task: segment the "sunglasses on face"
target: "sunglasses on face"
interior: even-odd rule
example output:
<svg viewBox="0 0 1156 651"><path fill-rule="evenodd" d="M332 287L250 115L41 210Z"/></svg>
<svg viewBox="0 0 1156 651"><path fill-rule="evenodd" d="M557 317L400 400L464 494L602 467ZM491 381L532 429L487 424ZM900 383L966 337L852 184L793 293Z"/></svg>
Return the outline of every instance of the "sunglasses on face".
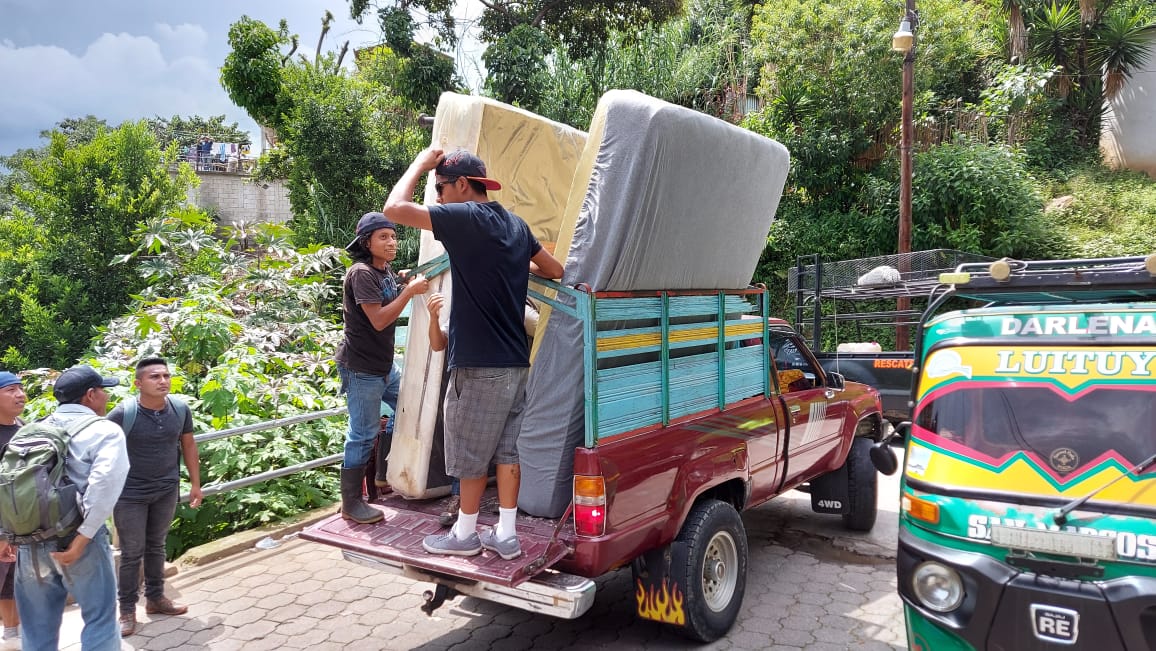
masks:
<svg viewBox="0 0 1156 651"><path fill-rule="evenodd" d="M443 188L447 185L451 185L455 183L461 177L456 177L450 180L446 180L435 182L434 186L437 196L440 197L443 192Z"/></svg>

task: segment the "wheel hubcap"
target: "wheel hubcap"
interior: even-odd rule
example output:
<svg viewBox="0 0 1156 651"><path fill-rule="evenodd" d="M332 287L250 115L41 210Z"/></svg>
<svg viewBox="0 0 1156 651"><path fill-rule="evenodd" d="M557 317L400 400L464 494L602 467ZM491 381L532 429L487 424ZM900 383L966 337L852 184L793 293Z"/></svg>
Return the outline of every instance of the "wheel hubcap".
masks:
<svg viewBox="0 0 1156 651"><path fill-rule="evenodd" d="M703 589L706 605L713 611L717 612L725 609L733 598L737 585L738 551L734 539L728 532L722 531L715 534L710 540L706 548L702 576Z"/></svg>

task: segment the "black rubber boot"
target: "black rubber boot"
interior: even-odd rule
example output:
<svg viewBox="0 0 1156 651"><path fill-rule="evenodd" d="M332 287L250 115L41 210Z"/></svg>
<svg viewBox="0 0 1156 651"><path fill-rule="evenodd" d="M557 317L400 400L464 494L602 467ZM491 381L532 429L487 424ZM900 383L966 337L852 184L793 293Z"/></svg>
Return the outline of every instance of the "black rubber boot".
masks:
<svg viewBox="0 0 1156 651"><path fill-rule="evenodd" d="M374 482L377 488L383 493L390 490L387 477L388 465L388 460L391 443L391 437L383 432L378 435L375 447L375 477Z"/></svg>
<svg viewBox="0 0 1156 651"><path fill-rule="evenodd" d="M365 473L365 466L361 466L353 468L341 468L341 488L342 504L341 513L343 518L352 520L359 523L370 523L382 520L384 516L381 511L372 507L366 503L363 497L363 484Z"/></svg>

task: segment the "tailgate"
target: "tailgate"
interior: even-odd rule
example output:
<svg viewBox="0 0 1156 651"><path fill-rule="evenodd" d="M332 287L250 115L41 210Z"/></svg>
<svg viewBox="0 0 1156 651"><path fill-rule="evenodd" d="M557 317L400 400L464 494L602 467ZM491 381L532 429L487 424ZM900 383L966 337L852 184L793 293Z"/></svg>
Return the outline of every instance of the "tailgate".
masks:
<svg viewBox="0 0 1156 651"><path fill-rule="evenodd" d="M392 493L371 503L384 512L384 520L370 524L360 524L344 519L337 514L303 530L299 536L308 540L394 561L447 575L508 586L516 586L557 562L569 552L567 542L573 535L572 524L566 523L556 540L547 547L557 521L519 514L516 523L523 555L508 561L487 550L474 557L440 556L427 553L422 546L424 536L446 531L436 520L449 498L408 501ZM491 488L483 500L479 516L479 527L496 525L498 519L496 495Z"/></svg>

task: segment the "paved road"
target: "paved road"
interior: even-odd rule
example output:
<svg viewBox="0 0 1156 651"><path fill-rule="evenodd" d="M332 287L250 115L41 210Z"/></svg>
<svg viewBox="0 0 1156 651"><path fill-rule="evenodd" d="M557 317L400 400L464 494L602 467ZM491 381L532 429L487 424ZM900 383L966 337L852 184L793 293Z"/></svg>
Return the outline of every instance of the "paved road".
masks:
<svg viewBox="0 0 1156 651"><path fill-rule="evenodd" d="M599 579L597 601L589 613L571 622L461 597L428 616L419 610L425 585L343 561L338 550L290 537L275 549L250 551L178 574L169 581L169 595L191 607L184 617L149 617L140 607L138 633L124 641L123 649L197 649L257 651L263 649L465 650L576 649L805 649L817 651L857 649L885 651L905 649L902 612L896 592L894 565L897 487L893 477L880 484L881 511L877 527L870 535L844 533L839 518L810 513L808 496L793 492L743 515L750 543L749 577L742 613L728 637L702 648L657 624L636 620L629 568ZM67 612L62 648L78 651L79 612Z"/></svg>

